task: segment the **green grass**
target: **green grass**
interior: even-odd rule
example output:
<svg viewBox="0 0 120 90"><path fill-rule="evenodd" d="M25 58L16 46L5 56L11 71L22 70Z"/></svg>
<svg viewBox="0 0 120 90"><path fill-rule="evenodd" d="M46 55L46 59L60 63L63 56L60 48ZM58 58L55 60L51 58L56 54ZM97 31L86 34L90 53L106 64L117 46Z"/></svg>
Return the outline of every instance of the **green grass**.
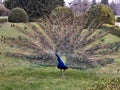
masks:
<svg viewBox="0 0 120 90"><path fill-rule="evenodd" d="M110 75L109 77L105 74L100 75L100 74L94 72L94 70L88 70L84 71L72 69L67 70L64 75L64 77L61 77L60 71L55 67L33 67L26 61L9 58L0 57L1 58L0 61L1 62L0 69L0 90L83 90L91 88L98 82L102 82L107 80L108 79L112 77ZM5 64L5 67L2 66L2 64Z"/></svg>
<svg viewBox="0 0 120 90"><path fill-rule="evenodd" d="M61 77L60 71L55 67L32 67L30 63L27 61L25 61L18 59L11 58L0 56L0 90L88 90L94 86L95 86L95 84L99 82L100 83L106 82L110 79L112 78L119 77L119 74L113 71L109 72L111 66L109 65L102 68L97 69L93 69L82 71L84 70L69 69L65 72L63 77ZM5 67L1 66L4 64L5 64ZM113 69L114 68L115 71L116 67L115 67L111 68ZM107 68L108 70L106 70Z"/></svg>
<svg viewBox="0 0 120 90"><path fill-rule="evenodd" d="M114 63L113 64L109 64L103 67L96 69L83 70L75 69L69 69L64 73L64 77L61 77L60 71L55 67L33 67L32 64L27 61L13 58L5 57L2 55L0 55L0 90L90 90L90 88L92 88L97 84L95 83L99 83L99 84L107 82L108 80L113 78L120 77L120 73L117 73L117 70L120 69L120 58L116 58ZM3 24L0 28L0 35L10 36L17 37L18 35L22 35L21 33L16 30L12 27L10 27L10 24ZM111 34L105 36L105 43L120 41L120 38ZM10 48L5 44L4 43L0 43L0 52L4 52L8 51L15 50ZM20 24L15 24L22 27L25 25L22 23L18 23ZM65 59L65 57L62 58ZM34 22L33 24L35 24Z"/></svg>
<svg viewBox="0 0 120 90"><path fill-rule="evenodd" d="M119 41L120 43L120 37L110 34L108 34L108 35L104 37L105 41L105 43L109 43L118 42Z"/></svg>

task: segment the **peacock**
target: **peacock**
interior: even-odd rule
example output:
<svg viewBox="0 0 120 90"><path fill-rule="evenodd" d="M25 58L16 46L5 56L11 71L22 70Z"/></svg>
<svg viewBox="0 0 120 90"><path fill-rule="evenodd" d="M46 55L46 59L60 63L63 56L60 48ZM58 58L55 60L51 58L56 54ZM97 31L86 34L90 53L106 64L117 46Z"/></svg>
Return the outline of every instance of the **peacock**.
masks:
<svg viewBox="0 0 120 90"><path fill-rule="evenodd" d="M56 66L60 69L65 71L65 70L69 68L82 69L94 68L103 66L114 61L114 57L118 56L120 55L117 55L120 49L120 43L119 41L106 43L104 37L105 37L111 33L111 32L112 31L105 27L102 27L102 22L97 25L95 24L94 19L92 20L90 24L86 27L86 25L89 19L89 17L85 17L84 15L78 15L80 16L75 15L71 15L71 11L66 14L63 13L65 12L61 10L57 11L56 9L57 12L50 15L45 16L38 20L36 20L36 23L25 23L23 27L21 27L17 24L10 28L14 28L19 31L22 35L21 34L16 38L12 36L9 37L1 36L1 41L10 47L12 50L8 52L4 52L4 55L16 58L21 58L29 61L34 64L44 66ZM61 55L66 57L66 61L64 64L60 57ZM60 56L57 52L55 54L56 49L60 52Z"/></svg>
<svg viewBox="0 0 120 90"><path fill-rule="evenodd" d="M61 70L61 73L63 69L65 72L66 68L67 70L68 68L64 63L63 61L58 54L57 49L55 54L57 58L58 63L57 67L59 67L57 68Z"/></svg>

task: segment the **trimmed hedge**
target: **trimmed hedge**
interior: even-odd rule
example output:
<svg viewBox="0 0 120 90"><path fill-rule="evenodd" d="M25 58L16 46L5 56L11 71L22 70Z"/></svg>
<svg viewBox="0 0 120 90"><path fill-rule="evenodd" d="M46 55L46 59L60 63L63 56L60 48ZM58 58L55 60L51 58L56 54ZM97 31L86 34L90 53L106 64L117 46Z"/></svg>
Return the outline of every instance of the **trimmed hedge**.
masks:
<svg viewBox="0 0 120 90"><path fill-rule="evenodd" d="M24 9L20 8L14 8L13 10L12 8L10 15L8 17L8 21L11 22L17 22L15 23L23 22L27 22L28 20L28 15L26 11Z"/></svg>
<svg viewBox="0 0 120 90"><path fill-rule="evenodd" d="M120 22L120 17L117 17L116 20L118 22Z"/></svg>
<svg viewBox="0 0 120 90"><path fill-rule="evenodd" d="M7 18L0 18L0 23L5 23L9 20Z"/></svg>
<svg viewBox="0 0 120 90"><path fill-rule="evenodd" d="M94 24L97 25L101 23L104 24L109 24L114 25L115 23L115 17L113 12L108 6L101 4L96 4L98 5L93 5L87 12L89 19L87 25L87 26L93 21L91 20L95 20Z"/></svg>
<svg viewBox="0 0 120 90"><path fill-rule="evenodd" d="M51 16L54 18L59 18L59 19L62 23L64 20L66 24L72 23L74 15L70 8L66 7L64 7L60 6L56 8L52 11Z"/></svg>

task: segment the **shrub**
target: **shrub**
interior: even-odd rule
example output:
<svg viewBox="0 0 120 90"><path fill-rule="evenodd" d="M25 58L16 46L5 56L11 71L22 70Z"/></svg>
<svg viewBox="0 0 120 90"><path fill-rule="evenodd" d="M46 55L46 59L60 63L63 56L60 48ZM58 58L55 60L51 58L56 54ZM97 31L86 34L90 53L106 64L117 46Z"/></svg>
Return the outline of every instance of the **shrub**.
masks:
<svg viewBox="0 0 120 90"><path fill-rule="evenodd" d="M70 8L66 7L58 6L60 7L55 8L52 12L52 14L59 16L63 15L62 16L64 15L65 17L72 16L73 16L73 14Z"/></svg>
<svg viewBox="0 0 120 90"><path fill-rule="evenodd" d="M0 18L0 23L6 23L8 21L7 18Z"/></svg>
<svg viewBox="0 0 120 90"><path fill-rule="evenodd" d="M120 22L120 17L117 17L116 20L118 22Z"/></svg>
<svg viewBox="0 0 120 90"><path fill-rule="evenodd" d="M65 20L66 20L66 24L71 23L73 20L74 15L73 14L70 8L60 6L58 7L53 10L51 15L55 18L60 18L58 19L62 21L61 22ZM67 21L66 19L67 17Z"/></svg>
<svg viewBox="0 0 120 90"><path fill-rule="evenodd" d="M27 13L24 9L20 8L15 8L13 9L12 9L8 17L8 21L11 22L27 22L28 21L28 17Z"/></svg>
<svg viewBox="0 0 120 90"><path fill-rule="evenodd" d="M97 25L101 23L104 24L109 24L114 25L115 23L115 19L113 11L107 6L102 4L96 4L98 5L93 5L87 12L89 19L88 20L87 27L90 23L91 22L93 21L91 20L96 20L94 21L95 25Z"/></svg>

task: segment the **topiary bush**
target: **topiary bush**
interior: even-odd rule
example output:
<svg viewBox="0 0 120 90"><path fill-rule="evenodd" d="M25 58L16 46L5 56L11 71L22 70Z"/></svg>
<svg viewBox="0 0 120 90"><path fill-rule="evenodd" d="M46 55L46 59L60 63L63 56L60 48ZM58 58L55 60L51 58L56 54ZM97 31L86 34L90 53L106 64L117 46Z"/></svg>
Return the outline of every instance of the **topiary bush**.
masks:
<svg viewBox="0 0 120 90"><path fill-rule="evenodd" d="M120 22L120 17L117 17L116 20L118 22Z"/></svg>
<svg viewBox="0 0 120 90"><path fill-rule="evenodd" d="M6 18L0 18L0 25L1 23L5 23L9 20Z"/></svg>
<svg viewBox="0 0 120 90"><path fill-rule="evenodd" d="M102 4L96 4L98 5L93 5L92 7L88 9L87 13L89 20L88 18L88 22L86 26L86 27L93 21L91 20L96 20L94 21L95 25L97 25L101 23L102 24L109 24L114 25L115 23L115 19L113 11L107 6Z"/></svg>
<svg viewBox="0 0 120 90"><path fill-rule="evenodd" d="M22 22L27 22L28 20L28 15L26 11L24 9L20 8L16 8L12 9L8 17L8 21L11 22L17 22L15 23Z"/></svg>
<svg viewBox="0 0 120 90"><path fill-rule="evenodd" d="M61 22L65 20L67 17L67 19L65 23L68 24L68 23L72 23L74 15L70 8L66 7L65 7L60 6L56 8L52 11L51 16L56 19L56 18L60 18L59 19Z"/></svg>

